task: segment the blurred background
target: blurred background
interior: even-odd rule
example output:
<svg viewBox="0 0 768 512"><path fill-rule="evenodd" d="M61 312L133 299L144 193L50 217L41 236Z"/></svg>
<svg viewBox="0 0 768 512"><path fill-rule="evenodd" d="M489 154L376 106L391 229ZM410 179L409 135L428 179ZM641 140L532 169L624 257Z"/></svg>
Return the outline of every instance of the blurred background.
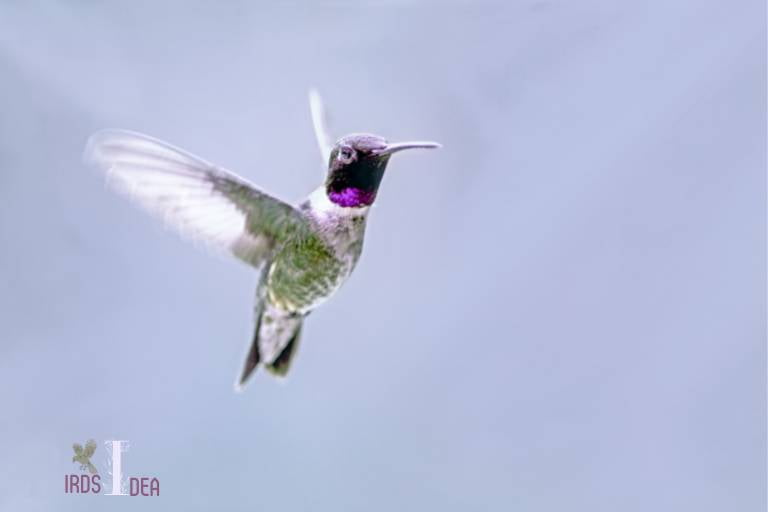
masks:
<svg viewBox="0 0 768 512"><path fill-rule="evenodd" d="M484 3L340 2L322 4L233 2L3 2L0 8L0 510L424 510L761 511L766 509L766 15L764 2L676 1L672 2L544 1ZM255 273L237 261L199 251L104 187L103 178L79 160L88 135L104 127L121 127L152 134L239 173L280 197L297 202L323 179L305 95L311 85L323 92L336 134L368 130L393 140L434 139L445 145L439 152L414 152L393 158L369 223L365 251L355 274L335 298L308 319L297 359L285 383L259 374L242 395L231 389L251 334ZM95 462L104 468L106 438L130 440L123 468L126 475L159 477L161 497L141 498L64 494L63 475L76 472L71 445L98 439Z"/></svg>

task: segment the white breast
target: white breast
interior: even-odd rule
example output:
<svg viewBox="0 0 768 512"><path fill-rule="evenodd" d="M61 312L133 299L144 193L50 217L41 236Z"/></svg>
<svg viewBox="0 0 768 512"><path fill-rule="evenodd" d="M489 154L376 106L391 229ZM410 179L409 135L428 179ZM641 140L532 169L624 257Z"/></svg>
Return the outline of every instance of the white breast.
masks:
<svg viewBox="0 0 768 512"><path fill-rule="evenodd" d="M339 259L349 265L348 273L352 271L361 251L369 207L342 207L330 201L326 194L325 187L321 186L310 194L302 206L302 210L311 218L316 228L328 245L332 248Z"/></svg>

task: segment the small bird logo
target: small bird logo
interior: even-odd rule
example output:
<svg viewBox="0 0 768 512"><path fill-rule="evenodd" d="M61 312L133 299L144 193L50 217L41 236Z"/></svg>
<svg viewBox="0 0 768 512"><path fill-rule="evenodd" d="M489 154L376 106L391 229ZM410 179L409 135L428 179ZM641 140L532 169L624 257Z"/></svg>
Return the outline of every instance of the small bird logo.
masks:
<svg viewBox="0 0 768 512"><path fill-rule="evenodd" d="M92 438L86 442L85 448L78 443L73 444L73 449L75 453L72 459L72 461L80 464L80 469L86 472L86 470L92 474L97 474L98 472L96 467L91 463L90 459L97 447L96 443Z"/></svg>
<svg viewBox="0 0 768 512"><path fill-rule="evenodd" d="M315 133L326 175L325 181L301 203L292 205L272 196L235 174L164 142L138 133L119 130L103 130L91 136L85 151L85 160L107 173L108 183L185 235L231 254L259 271L256 299L254 335L236 389L241 387L259 364L275 376L285 376L297 348L304 318L333 295L352 273L361 254L367 218L391 156L407 149L440 147L438 143L424 141L392 143L377 135L362 133L349 134L333 143L327 130L323 105L318 93L311 91L310 105ZM353 330L341 324L340 330Z"/></svg>

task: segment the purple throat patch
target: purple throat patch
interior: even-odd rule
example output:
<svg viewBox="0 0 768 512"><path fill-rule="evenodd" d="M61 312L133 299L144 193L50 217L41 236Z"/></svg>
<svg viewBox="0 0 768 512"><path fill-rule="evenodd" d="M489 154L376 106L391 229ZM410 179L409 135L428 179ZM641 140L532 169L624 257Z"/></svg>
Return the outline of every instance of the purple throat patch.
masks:
<svg viewBox="0 0 768 512"><path fill-rule="evenodd" d="M328 196L331 201L336 204L343 207L356 207L367 206L373 203L376 193L374 192L370 192L357 188L346 188L340 191L329 191Z"/></svg>

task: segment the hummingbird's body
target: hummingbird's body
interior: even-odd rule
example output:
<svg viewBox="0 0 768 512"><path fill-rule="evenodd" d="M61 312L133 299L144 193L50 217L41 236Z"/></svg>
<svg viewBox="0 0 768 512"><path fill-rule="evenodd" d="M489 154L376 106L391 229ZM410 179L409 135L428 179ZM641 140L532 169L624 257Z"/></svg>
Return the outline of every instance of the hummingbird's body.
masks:
<svg viewBox="0 0 768 512"><path fill-rule="evenodd" d="M295 207L269 196L238 176L163 142L137 133L109 130L97 133L89 141L85 157L108 172L109 182L185 234L219 248L226 249L243 261L261 270L256 295L254 336L238 386L242 385L260 363L276 375L285 375L297 347L304 317L332 296L353 271L361 254L368 211L373 203L390 156L400 150L418 147L438 147L433 143L387 143L383 138L368 134L354 134L342 138L330 147L321 118L319 98L311 98L317 137L328 169L326 182Z"/></svg>
<svg viewBox="0 0 768 512"><path fill-rule="evenodd" d="M259 349L258 357L265 361L271 361L266 367L273 372L282 375L286 373L300 333L302 318L331 297L351 274L361 254L368 208L341 208L328 200L323 186L308 197L299 208L313 228L310 232L290 239L275 254L274 258L265 265L257 290L256 310L257 324L252 349ZM279 358L281 349L286 357ZM249 360L257 355L249 354Z"/></svg>
<svg viewBox="0 0 768 512"><path fill-rule="evenodd" d="M342 208L328 200L322 186L300 204L299 211L306 217L312 228L308 234L290 239L275 255L266 277L267 296L272 303L286 310L302 313L307 313L329 298L351 273L361 255L368 208Z"/></svg>

